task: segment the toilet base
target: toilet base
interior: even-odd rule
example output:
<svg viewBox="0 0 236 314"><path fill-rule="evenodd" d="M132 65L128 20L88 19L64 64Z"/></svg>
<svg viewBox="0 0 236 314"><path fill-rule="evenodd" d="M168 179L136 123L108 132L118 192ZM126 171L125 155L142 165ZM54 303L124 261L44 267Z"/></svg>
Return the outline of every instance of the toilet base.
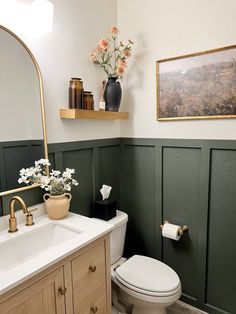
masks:
<svg viewBox="0 0 236 314"><path fill-rule="evenodd" d="M147 302L145 301L137 298L133 296L132 296L120 288L119 292L120 300L126 303L127 304L131 304L132 308L130 312L128 310L127 313L134 314L167 314L167 306L168 306L175 302L159 303Z"/></svg>
<svg viewBox="0 0 236 314"><path fill-rule="evenodd" d="M120 283L115 279L113 277L113 288L116 287L117 291L117 295L119 299L123 304L129 305L132 307L127 311L128 307L124 313L135 314L167 314L167 307L173 304L180 297L181 293L181 287L178 292L176 295L175 295L163 298L164 297L160 297L158 301L158 297L153 299L149 301L145 300L145 295L140 295L135 292L128 289Z"/></svg>
<svg viewBox="0 0 236 314"><path fill-rule="evenodd" d="M156 305L155 308L151 309L152 308L144 308L139 306L133 305L132 314L167 314L166 308L162 307L157 308Z"/></svg>

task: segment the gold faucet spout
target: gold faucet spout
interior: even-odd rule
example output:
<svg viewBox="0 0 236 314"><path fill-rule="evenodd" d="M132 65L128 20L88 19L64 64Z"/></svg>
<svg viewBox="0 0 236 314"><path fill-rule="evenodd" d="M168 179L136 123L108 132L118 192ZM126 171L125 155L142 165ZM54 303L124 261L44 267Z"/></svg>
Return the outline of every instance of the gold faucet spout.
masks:
<svg viewBox="0 0 236 314"><path fill-rule="evenodd" d="M9 207L10 209L9 227L9 232L15 232L18 230L17 227L17 221L15 215L15 203L18 202L21 206L21 208L26 216L30 218L32 221L31 225L33 224L32 215L29 211L24 201L21 197L17 196L14 196L10 201Z"/></svg>
<svg viewBox="0 0 236 314"><path fill-rule="evenodd" d="M20 203L21 207L21 208L25 214L30 215L30 214L26 205L24 201L21 197L17 196L14 196L10 201L10 206L9 204L10 210L10 218L15 218L15 203L18 202Z"/></svg>

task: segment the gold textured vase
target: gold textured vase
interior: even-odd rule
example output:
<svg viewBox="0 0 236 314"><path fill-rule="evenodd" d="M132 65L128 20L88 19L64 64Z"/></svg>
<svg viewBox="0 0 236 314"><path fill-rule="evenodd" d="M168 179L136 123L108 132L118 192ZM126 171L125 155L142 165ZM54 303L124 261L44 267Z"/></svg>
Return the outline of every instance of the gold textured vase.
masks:
<svg viewBox="0 0 236 314"><path fill-rule="evenodd" d="M44 194L43 198L45 202L45 207L49 218L53 220L57 220L65 218L69 215L68 214L70 206L70 201L72 197L70 193L65 193L61 195L51 195L47 193L45 194Z"/></svg>

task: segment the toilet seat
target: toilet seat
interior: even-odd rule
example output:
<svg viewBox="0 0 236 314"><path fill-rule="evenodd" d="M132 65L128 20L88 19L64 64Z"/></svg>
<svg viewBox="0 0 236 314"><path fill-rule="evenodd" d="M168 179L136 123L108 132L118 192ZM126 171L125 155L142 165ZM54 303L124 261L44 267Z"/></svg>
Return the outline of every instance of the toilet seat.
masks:
<svg viewBox="0 0 236 314"><path fill-rule="evenodd" d="M165 264L155 259L144 256L136 255L129 259L124 263L116 269L115 274L116 279L124 286L129 289L143 295L155 297L164 297L173 296L179 293L181 286L179 278L175 271Z"/></svg>

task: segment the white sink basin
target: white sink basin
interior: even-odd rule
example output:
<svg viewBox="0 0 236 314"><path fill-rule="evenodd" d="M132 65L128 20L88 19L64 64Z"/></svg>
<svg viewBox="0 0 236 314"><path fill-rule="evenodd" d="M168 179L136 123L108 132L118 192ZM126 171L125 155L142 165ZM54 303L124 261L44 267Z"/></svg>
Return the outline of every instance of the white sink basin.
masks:
<svg viewBox="0 0 236 314"><path fill-rule="evenodd" d="M24 234L20 235L1 244L0 245L0 256L3 256L5 258L0 258L0 272L5 272L10 270L28 261L33 258L37 257L46 252L50 253L50 250L73 238L82 232L60 224L54 223L50 223L46 225L33 230Z"/></svg>

